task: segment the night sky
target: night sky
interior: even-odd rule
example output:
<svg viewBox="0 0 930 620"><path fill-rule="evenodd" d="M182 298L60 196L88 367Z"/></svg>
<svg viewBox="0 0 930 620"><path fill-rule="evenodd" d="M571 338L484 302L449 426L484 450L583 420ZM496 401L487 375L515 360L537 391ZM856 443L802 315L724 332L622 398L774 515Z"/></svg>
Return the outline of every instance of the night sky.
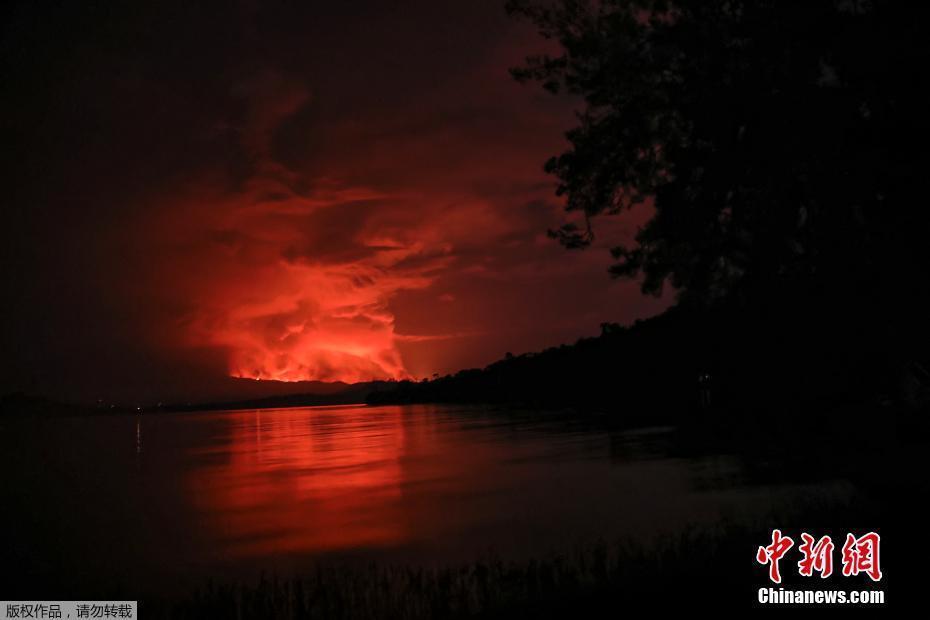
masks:
<svg viewBox="0 0 930 620"><path fill-rule="evenodd" d="M603 321L627 322L656 313L669 301L641 296L637 283L609 280L607 247L632 235L643 213L598 222L596 244L584 252L568 252L545 235L566 217L542 164L561 150L577 103L513 81L507 70L546 46L529 25L508 19L499 0L449 2L167 3L24 2L2 9L3 258L2 393L18 390L70 399L160 400L222 396L230 375L261 379L344 381L427 376L489 363L509 352L530 351L596 334Z"/></svg>

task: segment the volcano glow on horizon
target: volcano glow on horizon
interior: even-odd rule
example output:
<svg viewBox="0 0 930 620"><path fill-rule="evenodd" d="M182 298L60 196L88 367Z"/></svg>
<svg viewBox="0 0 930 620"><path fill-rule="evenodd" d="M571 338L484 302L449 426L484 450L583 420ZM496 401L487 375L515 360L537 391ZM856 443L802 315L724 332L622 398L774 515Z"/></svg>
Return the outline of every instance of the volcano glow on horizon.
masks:
<svg viewBox="0 0 930 620"><path fill-rule="evenodd" d="M359 268L358 263L337 268L306 265L266 268L277 277L255 278L260 284L245 290L235 290L223 301L217 299L216 313L204 331L212 344L222 346L228 353L229 373L234 377L292 382L303 381L342 381L348 383L409 377L397 347L393 313L388 309L387 300L395 289L396 279L384 274L362 280L352 276ZM259 300L251 297L259 292ZM407 281L410 287L417 282Z"/></svg>
<svg viewBox="0 0 930 620"><path fill-rule="evenodd" d="M349 340L341 343L330 337L329 342L320 346L313 344L312 338L301 338L298 332L296 337L286 351L257 347L235 350L231 352L230 373L233 377L257 380L270 380L286 382L315 381L341 381L347 383L389 379L404 379L409 377L389 334L374 338L366 345Z"/></svg>

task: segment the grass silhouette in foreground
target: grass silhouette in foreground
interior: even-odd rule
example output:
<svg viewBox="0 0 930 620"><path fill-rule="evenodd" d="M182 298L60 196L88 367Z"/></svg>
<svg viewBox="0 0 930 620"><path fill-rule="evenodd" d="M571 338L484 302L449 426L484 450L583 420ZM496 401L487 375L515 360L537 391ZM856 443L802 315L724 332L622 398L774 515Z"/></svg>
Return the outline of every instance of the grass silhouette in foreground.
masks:
<svg viewBox="0 0 930 620"><path fill-rule="evenodd" d="M617 616L626 611L728 607L746 609L753 606L758 588L768 586L765 568L753 562L754 550L768 538L773 527L783 527L798 536L801 531L838 534L870 527L880 518L889 523L884 505L857 495L839 500L807 499L747 526L728 521L715 526L691 529L646 545L630 541L600 542L535 559L511 562L496 558L436 569L404 565L322 566L307 576L291 578L265 577L253 584L209 584L185 601L146 601L141 608L147 618L325 618L329 619L396 618L411 619L473 617L496 618L555 618ZM785 588L885 589L888 596L905 591L903 580L872 583L865 579L835 577L825 582L802 581L787 555L782 564ZM900 563L903 549L888 549L883 560L889 575L905 576Z"/></svg>

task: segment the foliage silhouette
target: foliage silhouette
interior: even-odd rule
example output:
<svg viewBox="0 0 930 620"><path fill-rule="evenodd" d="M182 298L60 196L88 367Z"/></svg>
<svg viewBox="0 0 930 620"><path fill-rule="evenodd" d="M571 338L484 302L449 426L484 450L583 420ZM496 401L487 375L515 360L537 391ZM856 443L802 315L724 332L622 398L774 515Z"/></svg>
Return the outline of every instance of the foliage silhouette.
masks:
<svg viewBox="0 0 930 620"><path fill-rule="evenodd" d="M923 176L928 167L928 91L916 72L928 63L930 44L922 31L927 6L850 0L803 2L674 0L565 0L547 3L510 0L508 10L535 23L544 37L558 42L557 54L534 56L512 73L520 81L539 81L546 90L580 96L584 103L578 126L567 132L570 150L549 160L545 168L558 177L567 212L583 216L550 233L569 248L583 248L593 241L595 217L620 214L639 202L651 202L653 215L636 236L636 246L614 248L613 276L641 278L644 293L659 293L667 283L677 289L679 305L665 315L627 328L609 327L600 337L535 355L520 356L423 385L372 395L372 401L460 400L525 403L623 411L624 422L664 421L663 404L680 412L696 402L718 409L759 408L841 412L844 405L925 404L928 391L928 297L926 287L928 213Z"/></svg>
<svg viewBox="0 0 930 620"><path fill-rule="evenodd" d="M871 320L919 322L924 305L919 290L927 255L923 176L927 166L928 94L918 72L927 65L929 46L923 30L926 6L866 0L773 1L627 0L508 1L508 12L534 23L545 38L558 42L558 53L531 57L512 73L520 81L539 81L545 89L579 96L585 101L576 126L567 133L570 149L548 161L545 168L559 179L558 195L564 195L568 212L582 215L584 223L570 222L550 233L570 248L587 247L594 237L594 216L618 214L645 200L654 205L654 215L638 233L634 247L614 247L613 276L641 276L643 291L656 294L669 282L683 299L702 304L732 297L759 303L782 296L861 312Z"/></svg>
<svg viewBox="0 0 930 620"><path fill-rule="evenodd" d="M753 313L740 306L723 306L707 309L677 305L661 315L626 326L603 324L601 336L580 339L577 343L501 359L482 369L470 369L428 381L387 383L369 394L368 404L440 402L515 404L534 408L567 409L605 413L616 426L671 424L702 418L750 417L758 423L771 413L787 421L786 415L848 416L853 408L912 407L926 404L926 385L911 389L904 385L914 374L902 368L898 357L888 355L884 339L863 330L847 317L817 314L816 309L774 304Z"/></svg>

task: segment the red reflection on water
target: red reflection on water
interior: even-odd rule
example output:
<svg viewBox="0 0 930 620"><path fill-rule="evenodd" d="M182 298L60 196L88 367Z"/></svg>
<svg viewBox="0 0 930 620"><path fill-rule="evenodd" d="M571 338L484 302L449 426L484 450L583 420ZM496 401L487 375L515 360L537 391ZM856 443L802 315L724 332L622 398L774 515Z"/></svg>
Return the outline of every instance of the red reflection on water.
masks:
<svg viewBox="0 0 930 620"><path fill-rule="evenodd" d="M222 437L209 449L200 454L207 462L191 471L189 485L195 506L205 515L210 532L222 539L225 549L235 555L270 555L396 544L408 538L400 503L402 470L399 460L404 453L405 435L400 416L343 407L246 412L233 416L228 437Z"/></svg>

